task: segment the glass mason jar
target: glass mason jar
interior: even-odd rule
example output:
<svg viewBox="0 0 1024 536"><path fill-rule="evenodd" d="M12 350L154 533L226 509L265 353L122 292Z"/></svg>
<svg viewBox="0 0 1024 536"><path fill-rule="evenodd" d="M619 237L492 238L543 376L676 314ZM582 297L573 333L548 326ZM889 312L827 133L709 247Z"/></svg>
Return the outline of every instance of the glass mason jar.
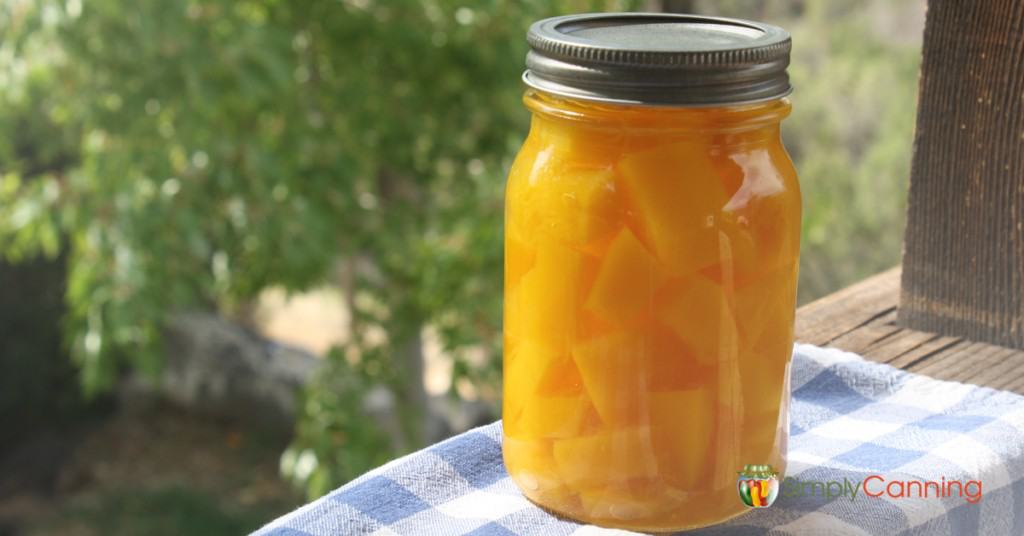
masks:
<svg viewBox="0 0 1024 536"><path fill-rule="evenodd" d="M503 447L506 469L528 498L553 512L600 525L652 531L678 530L717 523L745 511L737 490L737 472L753 463L784 472L788 427L789 378L798 267L801 201L796 172L780 140L780 122L790 112L788 76L789 36L780 28L745 21L659 14L593 14L546 19L531 27L525 103L533 114L530 132L511 169L506 190Z"/></svg>

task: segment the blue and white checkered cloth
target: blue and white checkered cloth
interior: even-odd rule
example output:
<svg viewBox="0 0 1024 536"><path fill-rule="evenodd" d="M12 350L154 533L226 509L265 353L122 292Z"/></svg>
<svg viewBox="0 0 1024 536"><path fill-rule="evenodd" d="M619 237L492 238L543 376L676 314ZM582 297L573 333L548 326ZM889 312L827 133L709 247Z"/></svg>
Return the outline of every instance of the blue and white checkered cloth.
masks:
<svg viewBox="0 0 1024 536"><path fill-rule="evenodd" d="M1024 535L1024 397L987 388L935 380L867 361L853 354L799 344L794 351L789 466L777 501L770 508L753 509L728 523L691 532L702 535L974 535ZM268 524L254 534L262 536L316 536L358 534L493 535L524 534L551 535L630 534L560 519L528 502L509 478L502 463L500 422L468 432L375 469L322 498ZM981 481L981 500L971 503L965 498L976 490L969 486L963 497L955 487L949 497L866 497L863 489L855 498L830 496L800 483L815 481L857 484L876 474L868 488L874 495L895 481Z"/></svg>

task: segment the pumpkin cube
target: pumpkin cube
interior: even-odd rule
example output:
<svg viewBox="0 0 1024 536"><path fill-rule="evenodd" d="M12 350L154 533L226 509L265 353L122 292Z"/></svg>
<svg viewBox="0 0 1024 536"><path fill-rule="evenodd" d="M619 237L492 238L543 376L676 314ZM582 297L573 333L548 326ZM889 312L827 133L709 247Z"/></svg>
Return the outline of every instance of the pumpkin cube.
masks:
<svg viewBox="0 0 1024 536"><path fill-rule="evenodd" d="M518 286L510 295L506 295L505 311L506 333L513 345L525 340L554 349L565 349L574 336L578 322L578 310L592 281L596 268L596 261L585 259L583 254L544 234L538 237L536 260L532 269L522 277Z"/></svg>
<svg viewBox="0 0 1024 536"><path fill-rule="evenodd" d="M667 276L657 261L628 228L623 228L611 243L598 271L593 287L586 302L586 307L603 319L622 325L626 325L636 320L653 308L654 296L658 288L667 280Z"/></svg>
<svg viewBox="0 0 1024 536"><path fill-rule="evenodd" d="M528 497L566 509L574 507L579 501L576 493L567 486L559 475L557 465L554 459L552 440L524 440L506 436L503 440L503 457L508 474L520 485Z"/></svg>
<svg viewBox="0 0 1024 536"><path fill-rule="evenodd" d="M637 423L641 419L648 385L649 369L648 342L641 334L632 332L617 332L577 344L573 349L572 353L582 378L584 386L603 422L615 425Z"/></svg>
<svg viewBox="0 0 1024 536"><path fill-rule="evenodd" d="M540 204L535 208L542 212L540 219L540 230L576 248L594 250L601 243L608 240L620 225L620 205L617 199L615 177L611 168L590 168L563 166L558 171L548 176L544 182L534 185L540 191Z"/></svg>
<svg viewBox="0 0 1024 536"><path fill-rule="evenodd" d="M556 396L577 395L585 393L582 378L574 359L567 352L548 362L536 380L536 393L541 396Z"/></svg>
<svg viewBox="0 0 1024 536"><path fill-rule="evenodd" d="M733 214L723 212L719 221L718 248L718 258L716 262L703 268L700 273L725 288L731 288L744 285L752 279L760 272L761 268L757 255L757 248L754 237L748 228L744 219Z"/></svg>
<svg viewBox="0 0 1024 536"><path fill-rule="evenodd" d="M681 281L667 291L666 301L659 314L659 319L693 350L699 363L709 366L737 358L738 334L730 301L719 285L701 275L696 275Z"/></svg>
<svg viewBox="0 0 1024 536"><path fill-rule="evenodd" d="M708 385L712 380L713 369L699 364L693 350L669 329L659 324L653 324L643 332L648 339L647 346L649 350L647 354L648 386L653 391L668 391L690 389L703 385Z"/></svg>
<svg viewBox="0 0 1024 536"><path fill-rule="evenodd" d="M556 440L553 444L553 453L561 476L570 487L578 491L582 491L613 483L625 483L635 479L648 479L657 476L657 466L648 426L617 428L593 435Z"/></svg>
<svg viewBox="0 0 1024 536"><path fill-rule="evenodd" d="M756 249L756 264L745 269L754 270L759 266L771 269L791 262L799 255L800 219L800 200L798 195L789 195L788 190L800 187L795 182L787 180L787 173L795 177L790 160L783 150L766 145L762 142L731 152L725 164L719 163L720 171L725 167L730 169L730 174L735 174L737 169L742 182L723 209L723 213L741 224L750 234Z"/></svg>
<svg viewBox="0 0 1024 536"><path fill-rule="evenodd" d="M650 393L650 413L651 433L658 464L658 474L673 487L689 491L699 490L704 485L708 470L713 464L712 450L714 442L717 406L712 389L702 388L686 390Z"/></svg>
<svg viewBox="0 0 1024 536"><path fill-rule="evenodd" d="M548 370L552 368L559 368L560 363L567 359L571 361L568 357L546 347L527 340L514 346L507 347L503 360L504 415L505 419L512 419L522 410L523 402L534 395L538 390L542 380Z"/></svg>
<svg viewBox="0 0 1024 536"><path fill-rule="evenodd" d="M625 137L621 129L584 124L578 121L555 118L539 118L535 115L533 122L539 141L560 159L574 165L598 167L610 167L614 164L626 141Z"/></svg>
<svg viewBox="0 0 1024 536"><path fill-rule="evenodd" d="M587 418L592 416L595 410L582 389L582 381L573 359L567 354L561 354L546 347L528 342L513 348L504 362L504 412L506 431L511 435L522 437L567 437L580 433Z"/></svg>
<svg viewBox="0 0 1024 536"><path fill-rule="evenodd" d="M523 408L517 419L505 423L506 432L509 436L526 439L533 438L571 438L581 434L588 419L594 410L592 404L585 395L554 396L547 397L536 395L526 398L523 403Z"/></svg>
<svg viewBox="0 0 1024 536"><path fill-rule="evenodd" d="M505 238L504 265L504 273L505 281L504 286L507 292L516 288L524 275L533 267L536 259L536 252L534 248L529 245L519 236L514 233L506 233Z"/></svg>
<svg viewBox="0 0 1024 536"><path fill-rule="evenodd" d="M675 276L688 274L718 261L719 255L717 223L721 209L728 200L725 188L717 177L706 144L690 141L661 145L624 156L618 164L623 192L643 230L643 236L649 240L657 258L663 262Z"/></svg>
<svg viewBox="0 0 1024 536"><path fill-rule="evenodd" d="M775 359L788 359L791 349L796 302L797 265L794 263L787 266L779 267L747 285L736 289L734 302L736 319L741 338L741 346L744 353L754 352L762 355L766 350L771 355L779 355L780 349L783 356Z"/></svg>
<svg viewBox="0 0 1024 536"><path fill-rule="evenodd" d="M579 493L582 509L589 516L597 520L625 521L640 520L648 520L680 508L686 502L686 496L679 491L652 483L647 483L641 490L630 486L613 485L602 488L583 490Z"/></svg>
<svg viewBox="0 0 1024 536"><path fill-rule="evenodd" d="M540 223L540 213L535 209L539 190L535 185L538 181L549 157L549 152L544 151L536 137L530 136L525 142L510 169L505 191L505 226L504 231L506 239L511 236L531 250L535 245L536 230Z"/></svg>

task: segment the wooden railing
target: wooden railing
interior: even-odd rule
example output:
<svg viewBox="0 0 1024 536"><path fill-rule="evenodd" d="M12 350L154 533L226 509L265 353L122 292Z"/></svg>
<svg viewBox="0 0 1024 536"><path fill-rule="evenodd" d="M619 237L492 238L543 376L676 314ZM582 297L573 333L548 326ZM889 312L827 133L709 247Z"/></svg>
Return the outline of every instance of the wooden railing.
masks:
<svg viewBox="0 0 1024 536"><path fill-rule="evenodd" d="M924 37L919 100L902 267L885 272L800 308L797 321L797 340L852 351L871 359L943 379L962 381L1024 393L1024 0L991 0L979 1L929 0Z"/></svg>
<svg viewBox="0 0 1024 536"><path fill-rule="evenodd" d="M902 326L1024 349L1024 0L996 0L974 1L934 0L929 1L924 36L919 99L905 239L899 321Z"/></svg>

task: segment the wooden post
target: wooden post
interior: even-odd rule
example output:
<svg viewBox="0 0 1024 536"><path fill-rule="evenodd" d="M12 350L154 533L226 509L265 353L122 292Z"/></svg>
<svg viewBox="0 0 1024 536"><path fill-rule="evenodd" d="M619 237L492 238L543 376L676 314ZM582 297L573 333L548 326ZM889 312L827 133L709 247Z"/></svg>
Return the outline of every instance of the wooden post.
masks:
<svg viewBox="0 0 1024 536"><path fill-rule="evenodd" d="M917 121L904 251L899 321L906 327L1024 349L1024 0L995 0L975 1L929 0L925 29Z"/></svg>

